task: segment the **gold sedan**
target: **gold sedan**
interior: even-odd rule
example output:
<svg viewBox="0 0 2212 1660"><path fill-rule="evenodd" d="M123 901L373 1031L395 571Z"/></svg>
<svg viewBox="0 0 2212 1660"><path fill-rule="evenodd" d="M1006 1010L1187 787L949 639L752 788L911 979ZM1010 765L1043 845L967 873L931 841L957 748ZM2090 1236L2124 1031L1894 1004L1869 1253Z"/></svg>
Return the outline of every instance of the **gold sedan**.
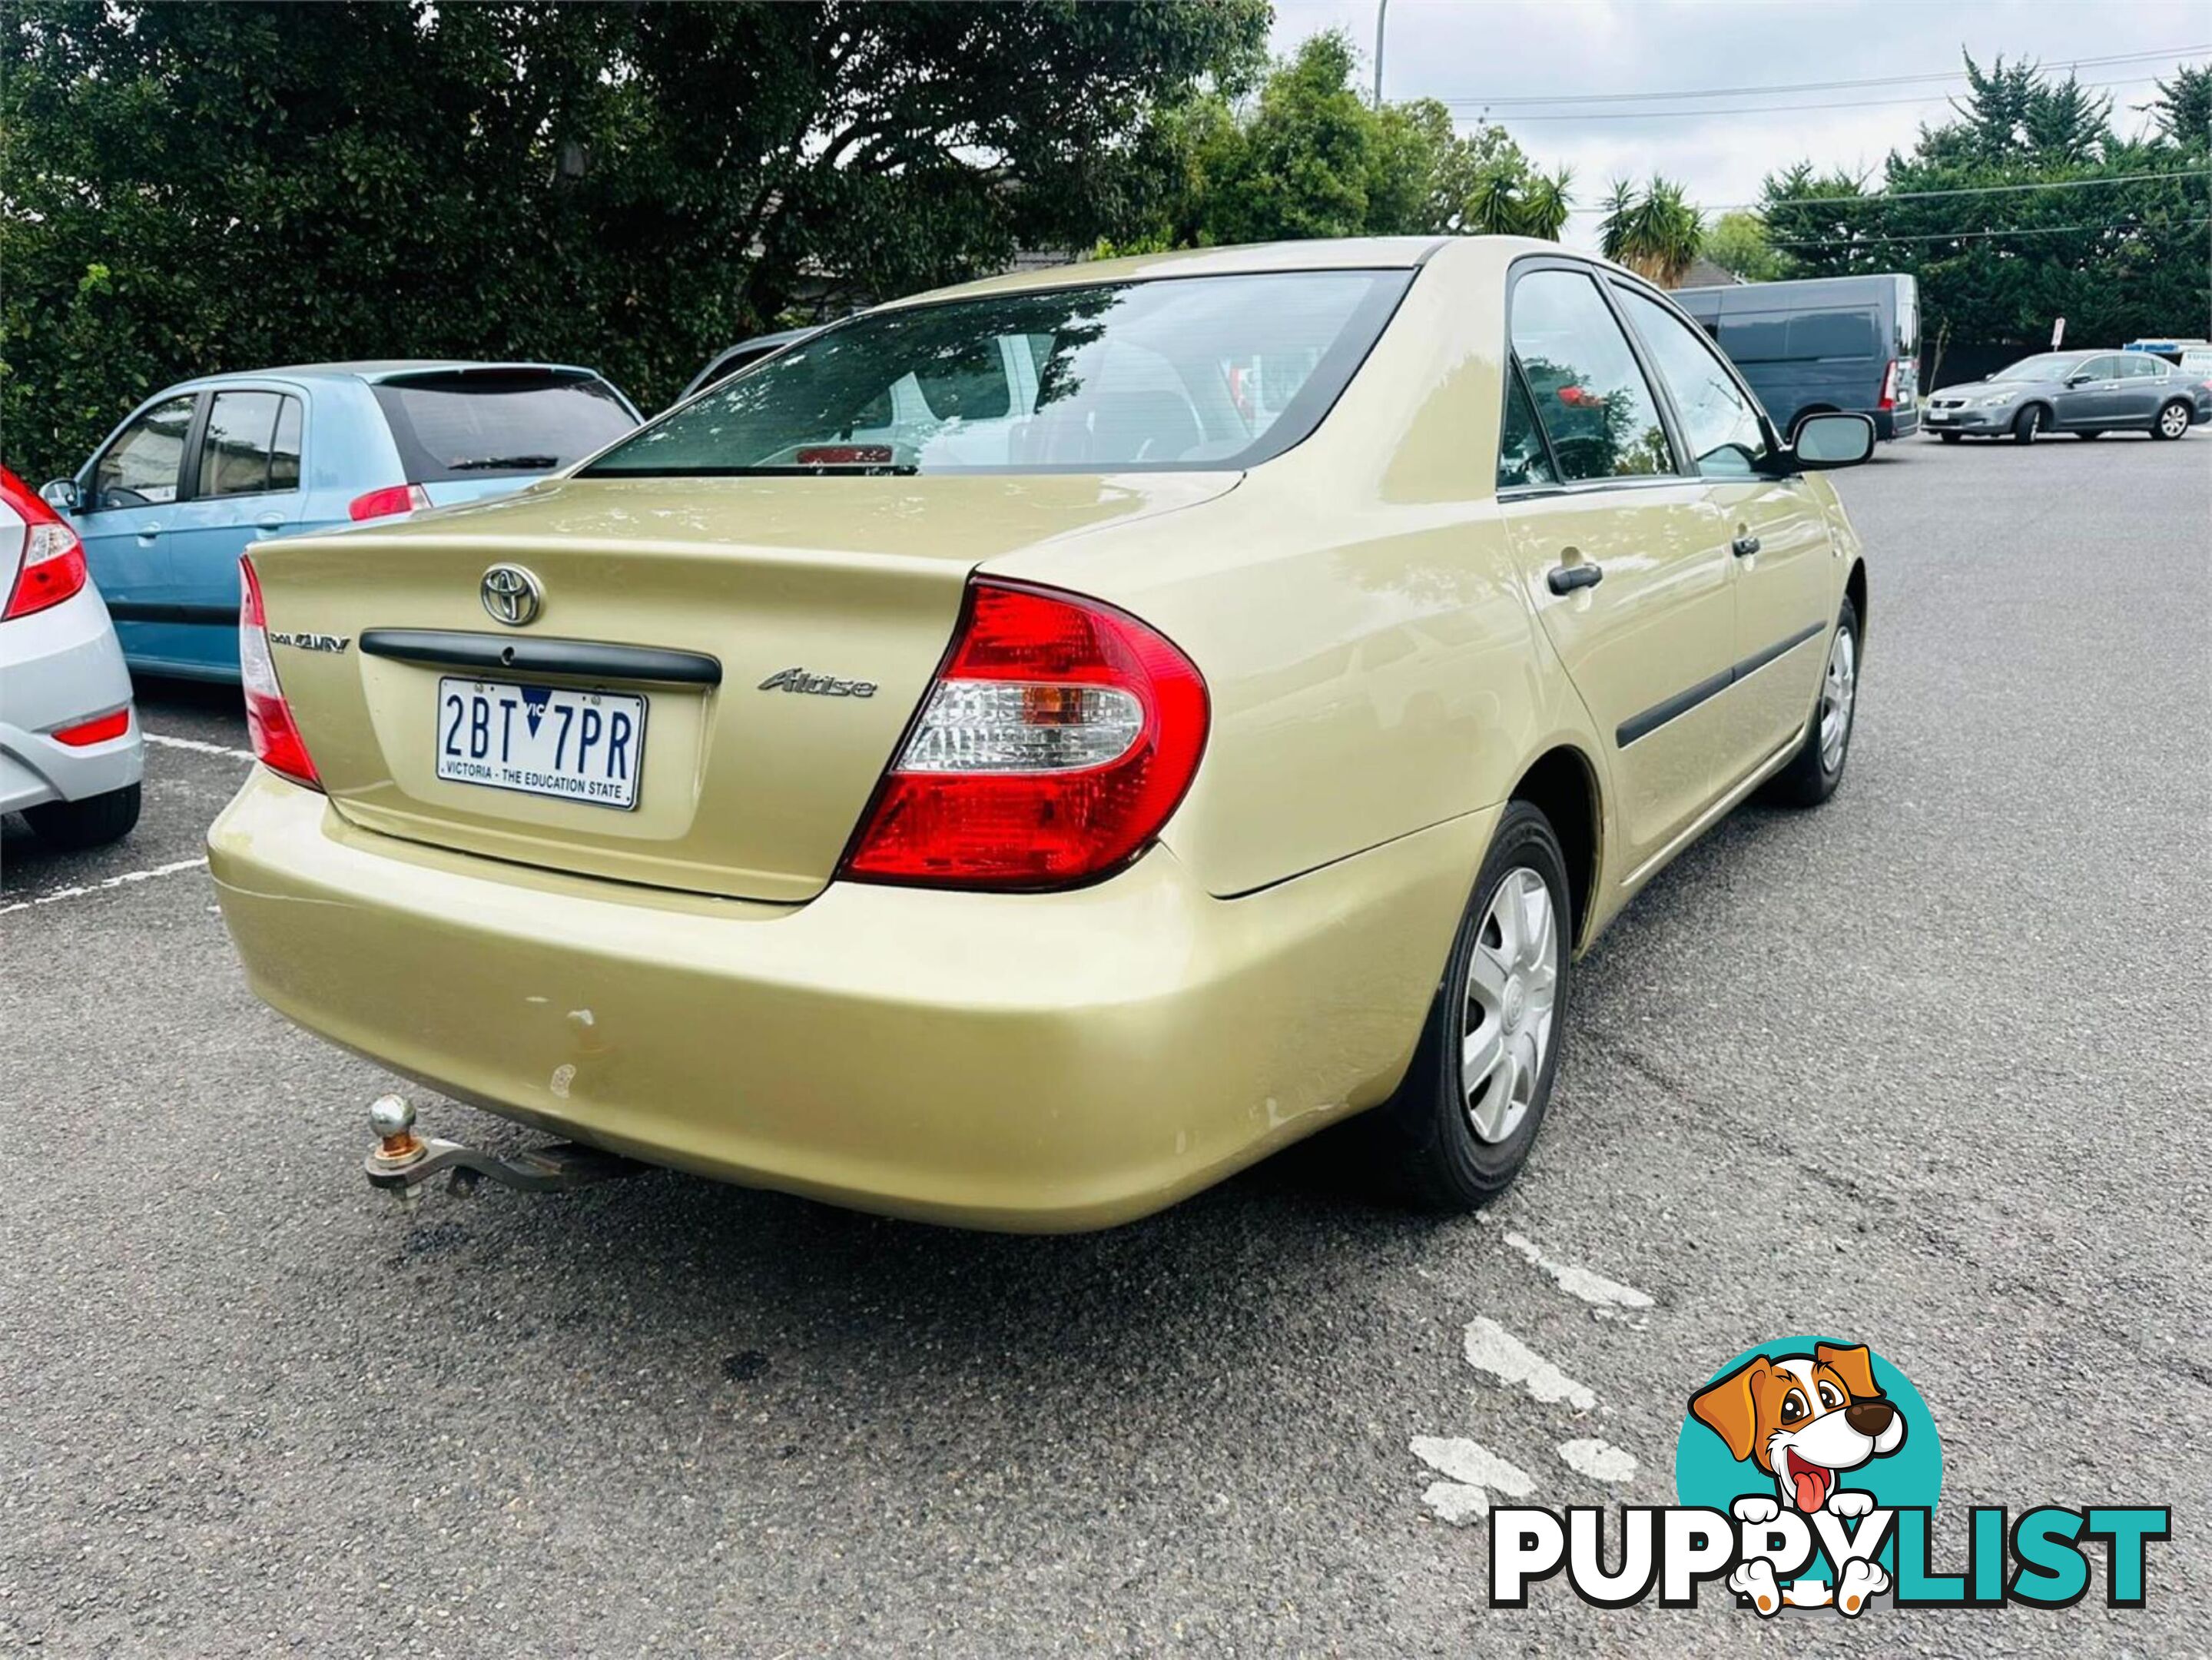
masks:
<svg viewBox="0 0 2212 1660"><path fill-rule="evenodd" d="M1834 789L1847 757L1868 600L1862 550L1820 469L1865 459L1864 417L1815 417L1785 446L1731 367L1663 296L1620 269L1516 239L1389 239L1202 251L1071 266L925 295L840 323L671 411L569 472L507 498L254 549L246 568L243 663L258 769L209 836L223 911L258 994L303 1025L456 1098L636 1158L896 1214L1016 1231L1094 1228L1152 1211L1353 1114L1410 1193L1431 1204L1476 1206L1510 1182L1540 1127L1571 1012L1571 963L1656 869L1756 788L1808 806Z"/></svg>

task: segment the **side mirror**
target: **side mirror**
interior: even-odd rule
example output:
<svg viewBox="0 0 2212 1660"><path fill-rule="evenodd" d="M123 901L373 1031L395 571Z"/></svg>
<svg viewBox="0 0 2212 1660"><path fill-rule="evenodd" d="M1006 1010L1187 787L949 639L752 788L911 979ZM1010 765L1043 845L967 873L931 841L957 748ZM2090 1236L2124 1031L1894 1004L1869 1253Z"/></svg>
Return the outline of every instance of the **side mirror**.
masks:
<svg viewBox="0 0 2212 1660"><path fill-rule="evenodd" d="M2089 383L2094 377L2086 374L2078 374L2069 377L2064 383L2069 388L2077 387Z"/></svg>
<svg viewBox="0 0 2212 1660"><path fill-rule="evenodd" d="M1857 413L1824 413L1808 416L1798 424L1793 453L1797 465L1810 470L1824 470L1854 465L1870 459L1875 441L1875 428L1870 417Z"/></svg>
<svg viewBox="0 0 2212 1660"><path fill-rule="evenodd" d="M77 512L82 505L81 493L75 481L68 478L58 478L45 484L39 492L41 498L58 511L67 514Z"/></svg>

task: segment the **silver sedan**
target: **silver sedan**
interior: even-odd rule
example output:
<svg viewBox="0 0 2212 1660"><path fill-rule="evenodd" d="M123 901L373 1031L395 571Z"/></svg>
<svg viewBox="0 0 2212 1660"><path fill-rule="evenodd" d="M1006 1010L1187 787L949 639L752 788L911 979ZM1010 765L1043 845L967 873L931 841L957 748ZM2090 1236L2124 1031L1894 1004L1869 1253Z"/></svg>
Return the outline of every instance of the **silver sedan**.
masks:
<svg viewBox="0 0 2212 1660"><path fill-rule="evenodd" d="M2088 440L2115 430L2148 431L2156 439L2177 439L2212 417L2212 400L2163 360L2145 351L2084 351L2040 353L2000 370L1983 382L1948 386L1930 396L1923 426L1948 443L1968 435L2005 436L2025 444L2044 433L2062 430Z"/></svg>

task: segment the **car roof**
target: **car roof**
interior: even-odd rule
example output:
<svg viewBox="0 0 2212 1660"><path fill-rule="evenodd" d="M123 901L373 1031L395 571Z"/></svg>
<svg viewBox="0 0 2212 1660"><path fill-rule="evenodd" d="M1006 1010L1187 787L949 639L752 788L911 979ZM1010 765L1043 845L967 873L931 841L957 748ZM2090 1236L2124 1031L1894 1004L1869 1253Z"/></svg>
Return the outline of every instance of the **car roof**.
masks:
<svg viewBox="0 0 2212 1660"><path fill-rule="evenodd" d="M201 376L179 385L201 386L231 380L276 376L312 379L351 379L374 383L400 377L422 374L532 370L599 378L597 371L581 366L530 361L424 359L365 360L285 365Z"/></svg>
<svg viewBox="0 0 2212 1660"><path fill-rule="evenodd" d="M1495 243L1516 253L1532 251L1565 252L1557 245L1516 238L1450 238L1434 235L1322 239L1171 251L1036 268L902 297L878 309L889 309L953 299L1160 277L1339 270L1409 269L1419 265L1446 242Z"/></svg>

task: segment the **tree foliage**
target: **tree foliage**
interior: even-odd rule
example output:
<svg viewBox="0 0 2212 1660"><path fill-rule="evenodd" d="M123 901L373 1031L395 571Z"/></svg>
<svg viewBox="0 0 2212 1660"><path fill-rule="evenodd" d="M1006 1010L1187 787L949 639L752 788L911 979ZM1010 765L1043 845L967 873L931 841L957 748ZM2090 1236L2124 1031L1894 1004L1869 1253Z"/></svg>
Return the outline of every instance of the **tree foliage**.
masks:
<svg viewBox="0 0 2212 1660"><path fill-rule="evenodd" d="M1796 165L1765 179L1762 215L1771 242L1793 277L1899 271L1915 275L1922 292L1923 338L1972 347L2031 347L2047 342L2055 317L2067 317L2069 343L2116 344L2136 336L2205 333L2212 298L2205 258L2212 204L2204 140L2188 138L2211 93L2204 70L2187 70L2162 87L2158 129L2136 138L2113 131L2109 100L2043 74L2033 64L1996 62L1985 70L1968 58L1969 90L1949 122L1923 128L1911 152L1890 155L1878 180Z"/></svg>
<svg viewBox="0 0 2212 1660"><path fill-rule="evenodd" d="M1605 199L1600 229L1601 253L1665 289L1677 286L1699 252L1704 238L1703 217L1679 183L1656 174L1640 189L1627 179L1616 179Z"/></svg>
<svg viewBox="0 0 2212 1660"><path fill-rule="evenodd" d="M0 430L11 463L35 476L70 468L139 396L185 375L308 359L431 355L561 359L598 365L649 407L674 392L709 350L786 316L951 280L1002 264L1017 246L1078 246L1158 212L1156 112L1206 86L1243 87L1264 59L1266 0L1140 0L1130 4L682 3L154 3L15 0L0 22L0 123L8 138L0 183Z"/></svg>
<svg viewBox="0 0 2212 1660"><path fill-rule="evenodd" d="M1358 87L1354 49L1340 33L1315 35L1268 73L1255 95L1243 100L1217 90L1165 115L1153 135L1173 185L1138 238L1117 246L1152 248L1362 234L1514 233L1557 240L1571 204L1568 172L1541 173L1498 127L1459 134L1445 106L1431 99L1372 107Z"/></svg>
<svg viewBox="0 0 2212 1660"><path fill-rule="evenodd" d="M2181 67L2172 81L2158 81L2158 96L2144 107L2154 113L2162 136L2178 145L2203 150L2212 147L2212 64Z"/></svg>
<svg viewBox="0 0 2212 1660"><path fill-rule="evenodd" d="M1705 232L1699 252L1716 265L1747 282L1779 281L1788 274L1785 262L1771 246L1765 220L1756 212L1739 210L1722 214Z"/></svg>

